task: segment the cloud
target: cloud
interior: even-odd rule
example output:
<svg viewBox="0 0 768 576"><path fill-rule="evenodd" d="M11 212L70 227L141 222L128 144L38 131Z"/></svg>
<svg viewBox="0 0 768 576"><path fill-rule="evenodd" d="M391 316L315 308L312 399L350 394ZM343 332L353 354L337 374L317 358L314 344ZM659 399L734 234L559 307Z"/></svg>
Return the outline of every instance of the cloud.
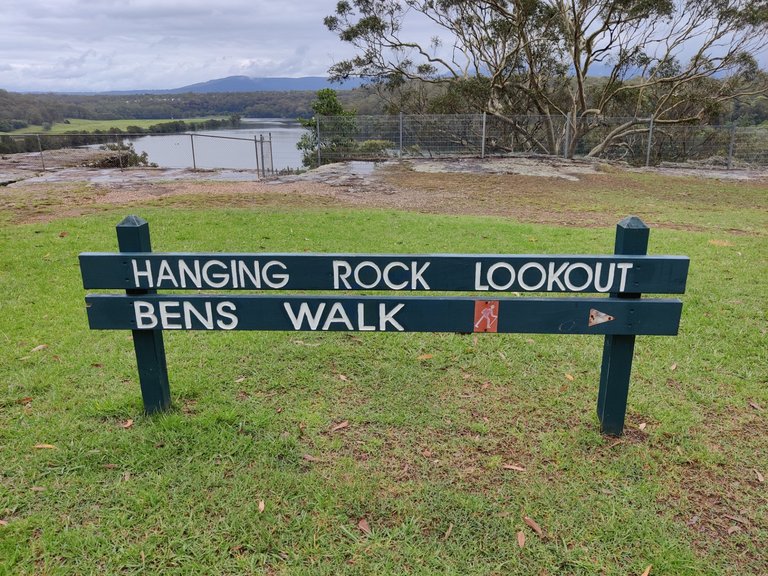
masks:
<svg viewBox="0 0 768 576"><path fill-rule="evenodd" d="M332 62L349 56L349 49L322 26L323 17L333 12L336 1L267 0L36 0L3 0L3 9L0 13L0 51L4 65L0 69L0 88L15 90L105 90L147 88L170 88L232 74L260 76L324 75Z"/></svg>

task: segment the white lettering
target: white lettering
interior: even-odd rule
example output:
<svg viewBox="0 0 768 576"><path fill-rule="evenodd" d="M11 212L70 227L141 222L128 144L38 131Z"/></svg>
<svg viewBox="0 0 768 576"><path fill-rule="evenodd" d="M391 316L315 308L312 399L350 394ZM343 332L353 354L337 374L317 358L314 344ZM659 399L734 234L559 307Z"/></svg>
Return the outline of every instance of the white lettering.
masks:
<svg viewBox="0 0 768 576"><path fill-rule="evenodd" d="M295 314L289 302L284 302L284 307L289 316L295 330L301 330L305 320L307 320L310 330L317 330L323 312L325 308L325 303L320 303L314 314L314 316L310 309L308 303L302 302L299 308L298 314Z"/></svg>
<svg viewBox="0 0 768 576"><path fill-rule="evenodd" d="M365 325L365 319L364 304L358 302L357 309L358 330L363 331L376 331L376 325Z"/></svg>
<svg viewBox="0 0 768 576"><path fill-rule="evenodd" d="M228 323L221 320L217 320L217 326L223 330L233 330L238 324L238 318L234 313L236 310L236 305L230 301L225 301L217 304L216 310L218 315L230 320Z"/></svg>
<svg viewBox="0 0 768 576"><path fill-rule="evenodd" d="M507 290L515 283L515 268L506 262L498 262L489 268L486 275L486 280L491 287L495 290L502 291ZM509 281L505 284L498 284L494 278L495 271L499 269L506 270L509 274Z"/></svg>
<svg viewBox="0 0 768 576"><path fill-rule="evenodd" d="M174 287L178 288L178 283L170 267L170 266L166 260L161 260L158 273L157 282L157 287L160 288L165 280L169 280Z"/></svg>
<svg viewBox="0 0 768 576"><path fill-rule="evenodd" d="M192 318L193 314L195 317L206 329L211 330L213 329L213 315L211 302L204 302L205 314L203 315L197 310L192 302L186 301L183 302L184 326L187 329L192 329Z"/></svg>
<svg viewBox="0 0 768 576"><path fill-rule="evenodd" d="M152 273L151 269L151 265L149 260L144 261L146 269L141 271L138 268L137 260L131 259L134 277L134 285L137 287L144 287L153 288L154 286ZM143 277L147 278L147 286L142 286L140 282L140 277Z"/></svg>
<svg viewBox="0 0 768 576"><path fill-rule="evenodd" d="M289 278L289 274L272 274L270 277L270 268L277 266L283 270L287 270L287 267L280 261L273 260L266 263L262 268L262 272L264 283L268 286L275 289L279 289L287 285Z"/></svg>
<svg viewBox="0 0 768 576"><path fill-rule="evenodd" d="M616 266L621 270L621 274L619 292L624 292L626 283L626 279L628 271L633 268L633 263L620 263Z"/></svg>
<svg viewBox="0 0 768 576"><path fill-rule="evenodd" d="M171 320L181 318L181 313L169 311L169 308L179 308L180 304L178 301L160 301L158 305L160 313L160 321L163 329L181 329L183 328L182 324L172 323Z"/></svg>
<svg viewBox="0 0 768 576"><path fill-rule="evenodd" d="M481 280L482 276L482 262L476 262L475 269L475 284L474 289L478 291L484 291L489 289L489 286L486 284L482 284Z"/></svg>
<svg viewBox="0 0 768 576"><path fill-rule="evenodd" d="M550 261L549 265L547 287L547 291L553 291L554 284L557 284L561 291L567 290L560 280L560 276L567 267L568 267L569 263L567 262L563 263L555 272L555 263Z"/></svg>
<svg viewBox="0 0 768 576"><path fill-rule="evenodd" d="M601 284L600 282L602 271L602 262L598 262L595 267L594 279L595 283L595 288L597 292L608 292L614 281L615 263L610 263L608 270L608 276L607 280L605 284Z"/></svg>
<svg viewBox="0 0 768 576"><path fill-rule="evenodd" d="M154 313L154 307L151 303L143 301L134 301L134 312L136 323L136 327L139 329L151 329L156 327L158 323L158 320Z"/></svg>
<svg viewBox="0 0 768 576"><path fill-rule="evenodd" d="M405 289L408 285L408 281L406 280L399 284L394 284L390 278L389 275L392 269L396 267L401 268L407 271L408 267L404 263L397 261L388 264L384 269L383 274L383 278L385 283L390 289L395 290L400 290Z"/></svg>
<svg viewBox="0 0 768 576"><path fill-rule="evenodd" d="M229 277L227 273L211 273L210 270L213 266L226 270L227 266L222 262L218 260L213 260L206 262L202 269L202 275L206 285L212 288L220 288L225 286L229 282Z"/></svg>
<svg viewBox="0 0 768 576"><path fill-rule="evenodd" d="M246 288L246 276L249 281L250 279L251 286L257 289L261 289L261 280L260 265L258 260L253 261L253 272L252 274L246 262L241 259L238 263L238 274L241 286Z"/></svg>
<svg viewBox="0 0 768 576"><path fill-rule="evenodd" d="M372 289L381 281L382 275L380 269L373 262L367 261L363 261L355 267L354 276L355 281L358 286L363 289ZM362 281L360 277L361 271L365 268L371 268L375 273L375 280L372 282L367 284Z"/></svg>
<svg viewBox="0 0 768 576"><path fill-rule="evenodd" d="M351 286L347 280L347 279L352 273L351 267L348 262L333 260L334 289L340 289L340 282L343 282L346 289L351 289ZM343 268L343 273L340 272Z"/></svg>
<svg viewBox="0 0 768 576"><path fill-rule="evenodd" d="M354 329L341 303L337 302L332 305L325 322L322 327L322 331L327 331L332 323L343 323L349 331L355 330Z"/></svg>
<svg viewBox="0 0 768 576"><path fill-rule="evenodd" d="M187 279L192 282L192 286L199 289L202 288L200 265L199 260L193 260L193 269L190 269L186 262L180 259L179 264L179 274L182 289L187 287Z"/></svg>
<svg viewBox="0 0 768 576"><path fill-rule="evenodd" d="M398 331L404 331L404 328L393 318L405 305L401 303L397 305L389 312L387 312L385 303L379 303L379 314L380 318L379 327L380 331L386 331L387 322L389 323Z"/></svg>
<svg viewBox="0 0 768 576"><path fill-rule="evenodd" d="M416 290L419 283L422 285L424 290L430 290L430 287L423 278L422 276L426 269L430 266L430 262L426 262L420 269L417 269L418 263L414 261L412 263L412 289Z"/></svg>
<svg viewBox="0 0 768 576"><path fill-rule="evenodd" d="M535 291L540 289L546 282L546 271L543 265L536 262L529 262L520 267L518 274L518 282L521 288L527 291ZM531 269L535 269L541 274L538 284L529 284L524 280L525 272Z"/></svg>
<svg viewBox="0 0 768 576"><path fill-rule="evenodd" d="M570 265L565 274L565 283L569 290L576 292L585 290L592 282L593 278L593 272L591 267L584 263L575 263ZM581 285L576 285L572 282L571 277L572 271L580 269L586 271L586 281Z"/></svg>

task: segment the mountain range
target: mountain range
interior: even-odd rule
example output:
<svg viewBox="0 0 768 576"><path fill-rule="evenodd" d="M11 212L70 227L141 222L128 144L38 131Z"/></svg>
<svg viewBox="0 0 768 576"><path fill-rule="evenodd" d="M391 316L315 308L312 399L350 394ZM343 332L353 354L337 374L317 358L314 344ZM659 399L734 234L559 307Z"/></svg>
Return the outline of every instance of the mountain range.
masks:
<svg viewBox="0 0 768 576"><path fill-rule="evenodd" d="M264 77L230 76L223 78L215 79L171 89L110 91L104 94L170 94L193 93L206 93L280 91L315 91L325 88L330 88L341 90L357 88L363 84L362 79L350 79L341 83L331 83L326 77L316 76L310 76L294 78L282 77Z"/></svg>

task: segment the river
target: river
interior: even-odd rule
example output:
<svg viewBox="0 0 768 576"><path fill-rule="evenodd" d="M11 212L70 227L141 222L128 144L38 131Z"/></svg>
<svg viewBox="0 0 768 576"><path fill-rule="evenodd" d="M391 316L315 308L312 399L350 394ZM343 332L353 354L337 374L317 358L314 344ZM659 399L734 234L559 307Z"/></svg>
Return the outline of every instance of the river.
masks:
<svg viewBox="0 0 768 576"><path fill-rule="evenodd" d="M257 169L257 148L253 138L269 140L271 135L272 149L272 165L275 170L302 168L301 152L295 147L302 134L307 133L295 119L276 119L244 118L242 122L242 128L226 130L204 131L195 132L193 138L189 134L159 135L142 136L131 141L137 153L146 152L150 161L161 167L174 168L193 167L193 144L194 146L194 165L199 168ZM265 148L265 164L269 170L268 144ZM260 168L262 161L260 155L258 160Z"/></svg>

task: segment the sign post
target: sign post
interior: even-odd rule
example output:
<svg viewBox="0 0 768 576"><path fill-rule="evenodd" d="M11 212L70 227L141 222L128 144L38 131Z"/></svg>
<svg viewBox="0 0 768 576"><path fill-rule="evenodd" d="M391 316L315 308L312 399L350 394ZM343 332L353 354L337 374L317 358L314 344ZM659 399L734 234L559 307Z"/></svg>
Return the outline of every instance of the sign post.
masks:
<svg viewBox="0 0 768 576"><path fill-rule="evenodd" d="M162 330L142 330L134 329L132 333L144 406L146 413L150 414L167 409L170 405L170 392ZM148 221L136 216L128 216L116 226L119 250L122 252L151 252L151 245ZM126 289L126 295L130 297L139 297L156 293L156 290L134 289Z"/></svg>

